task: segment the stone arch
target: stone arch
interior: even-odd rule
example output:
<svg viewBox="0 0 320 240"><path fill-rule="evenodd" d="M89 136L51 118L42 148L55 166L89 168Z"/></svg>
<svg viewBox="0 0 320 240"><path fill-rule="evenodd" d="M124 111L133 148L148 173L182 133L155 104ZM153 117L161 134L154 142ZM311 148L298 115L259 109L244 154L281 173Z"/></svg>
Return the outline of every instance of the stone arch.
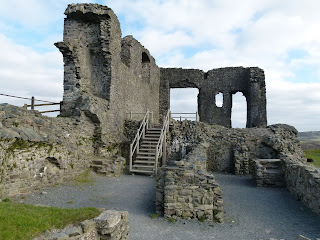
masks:
<svg viewBox="0 0 320 240"><path fill-rule="evenodd" d="M243 92L239 91L232 93L231 121L231 127L244 128L247 126L248 118L248 109L247 98ZM245 118L245 123L243 124L240 123L244 120ZM243 103L243 102L245 101L245 107ZM244 114L243 112L244 110Z"/></svg>

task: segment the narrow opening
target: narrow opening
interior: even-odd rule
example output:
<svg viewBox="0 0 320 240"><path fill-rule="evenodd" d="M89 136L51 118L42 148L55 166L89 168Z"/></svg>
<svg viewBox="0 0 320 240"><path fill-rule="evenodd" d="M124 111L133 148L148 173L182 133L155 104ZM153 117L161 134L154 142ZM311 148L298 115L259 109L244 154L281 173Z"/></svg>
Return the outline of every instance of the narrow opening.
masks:
<svg viewBox="0 0 320 240"><path fill-rule="evenodd" d="M222 92L218 92L220 93L216 94L215 99L215 103L217 107L223 107L223 93Z"/></svg>
<svg viewBox="0 0 320 240"><path fill-rule="evenodd" d="M182 121L186 119L189 120L194 121L196 120L197 106L197 101L199 90L196 88L173 88L175 89L170 89L170 110L172 114L172 118L176 120L180 120L181 119Z"/></svg>
<svg viewBox="0 0 320 240"><path fill-rule="evenodd" d="M245 96L240 92L236 92L238 93L232 95L232 105L231 122L231 126L234 128L246 128L247 114L247 104Z"/></svg>
<svg viewBox="0 0 320 240"><path fill-rule="evenodd" d="M150 62L150 59L148 55L144 52L142 52L142 63L146 63Z"/></svg>

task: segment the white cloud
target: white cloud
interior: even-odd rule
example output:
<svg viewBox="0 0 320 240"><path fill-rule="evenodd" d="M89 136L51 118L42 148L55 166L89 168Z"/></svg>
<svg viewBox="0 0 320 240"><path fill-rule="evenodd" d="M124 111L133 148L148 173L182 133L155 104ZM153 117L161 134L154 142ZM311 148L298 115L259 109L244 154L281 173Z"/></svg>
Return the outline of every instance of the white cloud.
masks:
<svg viewBox="0 0 320 240"><path fill-rule="evenodd" d="M319 93L320 69L320 16L318 12L320 2L316 0L301 1L297 0L262 0L258 1L252 0L235 1L231 0L165 0L120 0L114 1L108 0L90 1L91 2L101 2L112 8L122 21L120 25L141 42L155 57L159 66L172 67L196 68L207 70L214 68L232 66L259 66L265 70L267 89L268 115L269 123L282 122L292 124L300 130L320 130L318 125L320 104ZM34 0L27 1L19 0L13 0L1 2L0 15L0 28L4 31L0 35L0 77L1 85L1 89L26 95L42 94L56 99L61 98L63 73L62 66L62 55L52 46L53 42L62 40L63 18L63 13L70 0L50 0L46 1ZM34 49L23 46L23 35L19 35L19 29L33 31L42 38L34 45ZM297 82L299 71L304 69L310 69L316 73L314 80ZM18 39L9 39L3 35L14 30ZM296 50L306 53L302 57L291 53ZM42 54L37 48L46 49ZM289 80L295 77L295 82Z"/></svg>
<svg viewBox="0 0 320 240"><path fill-rule="evenodd" d="M30 48L16 44L11 40L0 34L0 52L2 53L0 56L0 73L1 93L18 96L29 97L34 96L39 99L57 102L62 100L63 82L63 67L62 56L57 49L57 51L40 54ZM18 100L6 97L1 97L1 102L13 103L21 105L27 102L24 100Z"/></svg>

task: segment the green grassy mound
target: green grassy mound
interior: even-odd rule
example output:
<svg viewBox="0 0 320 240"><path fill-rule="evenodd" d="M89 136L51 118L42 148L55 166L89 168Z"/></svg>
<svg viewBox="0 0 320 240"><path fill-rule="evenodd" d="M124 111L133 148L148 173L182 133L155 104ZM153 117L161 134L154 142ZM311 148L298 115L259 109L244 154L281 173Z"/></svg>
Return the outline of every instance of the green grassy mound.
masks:
<svg viewBox="0 0 320 240"><path fill-rule="evenodd" d="M48 229L55 229L64 228L66 225L80 222L84 220L93 218L99 215L100 211L95 208L67 209L63 209L52 207L44 207L13 203L9 202L0 202L0 239L11 240L23 240L32 239L42 232Z"/></svg>
<svg viewBox="0 0 320 240"><path fill-rule="evenodd" d="M310 158L314 160L315 161L310 163L317 167L320 167L320 149L314 149L312 150L304 150L304 151L306 158Z"/></svg>

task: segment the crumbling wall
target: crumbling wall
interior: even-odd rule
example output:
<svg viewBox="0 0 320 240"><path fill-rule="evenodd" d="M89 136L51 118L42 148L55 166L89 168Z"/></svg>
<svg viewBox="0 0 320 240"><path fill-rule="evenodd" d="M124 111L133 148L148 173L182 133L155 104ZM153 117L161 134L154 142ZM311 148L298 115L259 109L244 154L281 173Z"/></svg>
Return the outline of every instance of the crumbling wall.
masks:
<svg viewBox="0 0 320 240"><path fill-rule="evenodd" d="M285 176L285 184L288 189L297 199L302 201L306 205L316 213L320 215L320 170L312 165L307 163L302 159L294 155L286 155L281 158L283 165L283 169Z"/></svg>
<svg viewBox="0 0 320 240"><path fill-rule="evenodd" d="M265 79L263 70L256 67L247 68L239 67L228 67L210 70L206 73L200 70L192 69L170 68L161 68L160 103L160 112L163 116L170 107L170 88L199 88L198 103L198 110L200 117L200 121L220 125L227 127L231 127L232 95L241 91L246 98L247 104L247 128L258 127L267 127L266 102L266 96ZM221 108L216 105L216 94L223 93L223 104Z"/></svg>
<svg viewBox="0 0 320 240"><path fill-rule="evenodd" d="M175 219L180 218L189 219L193 218L202 221L214 221L223 222L223 203L221 190L213 175L206 172L206 151L203 150L208 147L206 144L201 144L196 147L180 161L171 162L171 166L162 167L157 179L156 202L157 212L167 218L171 218Z"/></svg>
<svg viewBox="0 0 320 240"><path fill-rule="evenodd" d="M27 194L44 187L57 184L65 181L79 174L90 167L92 163L96 158L96 151L95 124L88 118L64 118L66 117L51 118L43 116L38 111L28 111L21 108L1 103L0 108L0 197L13 197L22 194ZM99 156L105 160L112 159L114 154L120 154L120 146L116 143L109 143L105 147L104 155ZM115 162L115 167L120 171Z"/></svg>
<svg viewBox="0 0 320 240"><path fill-rule="evenodd" d="M159 95L160 71L150 53L136 40L131 35L121 39L121 33L120 24L114 12L108 7L96 4L70 4L65 12L66 16L64 26L64 33L63 42L55 43L64 56L64 92L61 116L86 116L96 123L96 131L101 140L101 147L108 138L119 139L123 136L123 122L129 112L140 112L153 111L155 121L158 121L159 109Z"/></svg>
<svg viewBox="0 0 320 240"><path fill-rule="evenodd" d="M98 217L88 220L81 222L77 225L67 227L61 230L51 232L47 231L39 236L32 240L49 240L62 239L66 240L77 239L87 239L102 240L106 239L111 240L129 240L129 221L128 219L129 213L125 211L121 212L112 210L104 210Z"/></svg>
<svg viewBox="0 0 320 240"><path fill-rule="evenodd" d="M304 155L296 136L297 132L295 128L288 125L282 124L271 125L266 128L232 129L216 125L211 125L200 122L184 121L182 122L174 121L168 139L168 150L169 154L173 155L177 152L181 151L181 146L188 147L196 146L200 143L205 143L209 145L207 149L207 171L227 172L242 175L246 175L252 173L253 169L253 160L258 159L270 159L279 158L283 155L292 154L304 159Z"/></svg>

